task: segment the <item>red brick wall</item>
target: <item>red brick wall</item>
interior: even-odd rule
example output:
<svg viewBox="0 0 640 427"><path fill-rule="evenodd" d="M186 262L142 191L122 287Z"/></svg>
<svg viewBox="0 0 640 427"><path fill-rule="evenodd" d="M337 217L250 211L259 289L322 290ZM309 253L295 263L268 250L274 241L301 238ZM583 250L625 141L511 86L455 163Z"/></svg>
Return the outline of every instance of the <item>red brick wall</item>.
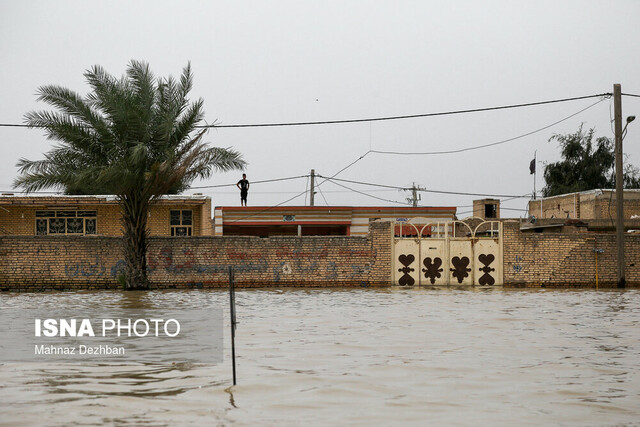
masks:
<svg viewBox="0 0 640 427"><path fill-rule="evenodd" d="M234 266L237 286L362 286L389 285L391 267L390 252L392 236L390 222L376 222L371 224L369 237L278 237L263 239L256 237L202 237L180 238L152 237L148 254L149 277L154 288L228 287L228 266ZM121 239L116 237L0 236L0 289L22 291L57 289L99 289L119 287L116 277L123 263L121 255Z"/></svg>

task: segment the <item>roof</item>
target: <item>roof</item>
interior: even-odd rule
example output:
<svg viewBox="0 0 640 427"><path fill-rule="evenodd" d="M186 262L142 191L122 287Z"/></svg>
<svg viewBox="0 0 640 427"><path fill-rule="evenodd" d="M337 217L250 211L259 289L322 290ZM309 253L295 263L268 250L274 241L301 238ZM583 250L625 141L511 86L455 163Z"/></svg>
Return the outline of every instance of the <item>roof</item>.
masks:
<svg viewBox="0 0 640 427"><path fill-rule="evenodd" d="M593 189L580 192L569 193L561 194L553 196L545 197L541 197L533 199L528 202L536 202L542 200L550 200L556 198L561 198L569 196L578 195L583 196L592 195L595 197L602 196L606 191L607 193L614 192L615 194L616 189ZM640 189L623 189L624 194L629 194L640 195Z"/></svg>
<svg viewBox="0 0 640 427"><path fill-rule="evenodd" d="M0 205L40 205L44 204L55 205L70 205L105 204L115 204L119 202L115 195L66 195L60 194L38 195L15 195L11 193L4 193L0 195ZM202 195L164 195L160 197L160 202L203 202L210 197Z"/></svg>
<svg viewBox="0 0 640 427"><path fill-rule="evenodd" d="M237 206L216 206L215 209L218 210L233 212L251 212L268 210L269 212L294 211L318 211L322 212L339 211L385 212L383 213L405 212L411 213L424 212L447 212L456 213L457 207L412 207L366 206L277 206L253 206L249 207Z"/></svg>

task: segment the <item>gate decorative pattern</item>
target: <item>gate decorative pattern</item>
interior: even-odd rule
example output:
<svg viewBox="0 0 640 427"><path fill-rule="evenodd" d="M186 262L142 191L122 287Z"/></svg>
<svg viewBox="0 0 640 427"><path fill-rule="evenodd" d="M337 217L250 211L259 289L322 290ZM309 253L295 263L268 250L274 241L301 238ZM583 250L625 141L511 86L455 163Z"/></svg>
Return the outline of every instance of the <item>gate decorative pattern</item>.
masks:
<svg viewBox="0 0 640 427"><path fill-rule="evenodd" d="M409 221L395 222L396 236L394 243L394 282L399 286L431 285L501 286L503 282L502 259L502 224L498 221L476 221L474 228L464 221L456 221L448 223L420 223L420 218L415 218Z"/></svg>

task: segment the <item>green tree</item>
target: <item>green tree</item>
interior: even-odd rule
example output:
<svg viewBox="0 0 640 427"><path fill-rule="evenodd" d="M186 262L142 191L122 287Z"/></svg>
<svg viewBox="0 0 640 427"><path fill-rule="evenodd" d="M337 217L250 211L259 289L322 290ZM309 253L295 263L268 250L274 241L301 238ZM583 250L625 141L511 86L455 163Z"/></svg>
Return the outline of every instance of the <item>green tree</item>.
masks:
<svg viewBox="0 0 640 427"><path fill-rule="evenodd" d="M14 187L21 187L28 192L49 188L58 188L69 194L111 194L117 196L122 211L124 270L124 279L128 289L148 289L146 262L148 239L147 219L150 207L164 194L184 191L197 178L207 178L215 171L225 171L245 168L245 163L240 154L234 150L207 146L202 140L206 130L196 128L203 119L203 100L189 101L188 96L193 84L193 77L189 63L184 69L179 79L155 77L146 62L131 61L124 76L119 79L109 74L101 66L94 66L83 74L92 90L84 97L64 87L51 85L38 88L38 99L54 107L55 111L36 111L25 114L26 123L31 127L44 128L49 139L59 143L40 160L19 159L18 164L20 175L14 182Z"/></svg>
<svg viewBox="0 0 640 427"><path fill-rule="evenodd" d="M555 134L548 141L557 141L560 145L563 160L554 163L546 164L544 172L544 177L546 184L542 191L543 195L547 197L563 194L598 189L611 188L615 187L615 177L613 173L615 161L614 150L614 143L608 137L600 137L594 140L595 129L591 128L585 133L581 125L577 132L565 135ZM638 169L632 165L627 164L624 173L624 188L640 188L640 174Z"/></svg>

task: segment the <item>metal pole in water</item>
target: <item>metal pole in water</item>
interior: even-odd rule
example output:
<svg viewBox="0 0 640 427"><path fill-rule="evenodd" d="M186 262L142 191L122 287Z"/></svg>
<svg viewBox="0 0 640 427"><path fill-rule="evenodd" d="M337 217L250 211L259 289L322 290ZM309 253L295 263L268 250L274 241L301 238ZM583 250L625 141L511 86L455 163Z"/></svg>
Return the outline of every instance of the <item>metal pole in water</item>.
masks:
<svg viewBox="0 0 640 427"><path fill-rule="evenodd" d="M625 288L626 284L625 276L624 231L624 221L623 208L624 204L623 159L622 120L621 91L621 84L614 84L613 89L614 113L615 141L615 160L616 182L615 192L616 196L616 235L617 257L617 288Z"/></svg>
<svg viewBox="0 0 640 427"><path fill-rule="evenodd" d="M231 339L232 359L233 385L236 385L236 372L235 349L235 335L236 323L235 300L235 295L234 274L233 269L230 265L229 270L229 284L230 306Z"/></svg>

